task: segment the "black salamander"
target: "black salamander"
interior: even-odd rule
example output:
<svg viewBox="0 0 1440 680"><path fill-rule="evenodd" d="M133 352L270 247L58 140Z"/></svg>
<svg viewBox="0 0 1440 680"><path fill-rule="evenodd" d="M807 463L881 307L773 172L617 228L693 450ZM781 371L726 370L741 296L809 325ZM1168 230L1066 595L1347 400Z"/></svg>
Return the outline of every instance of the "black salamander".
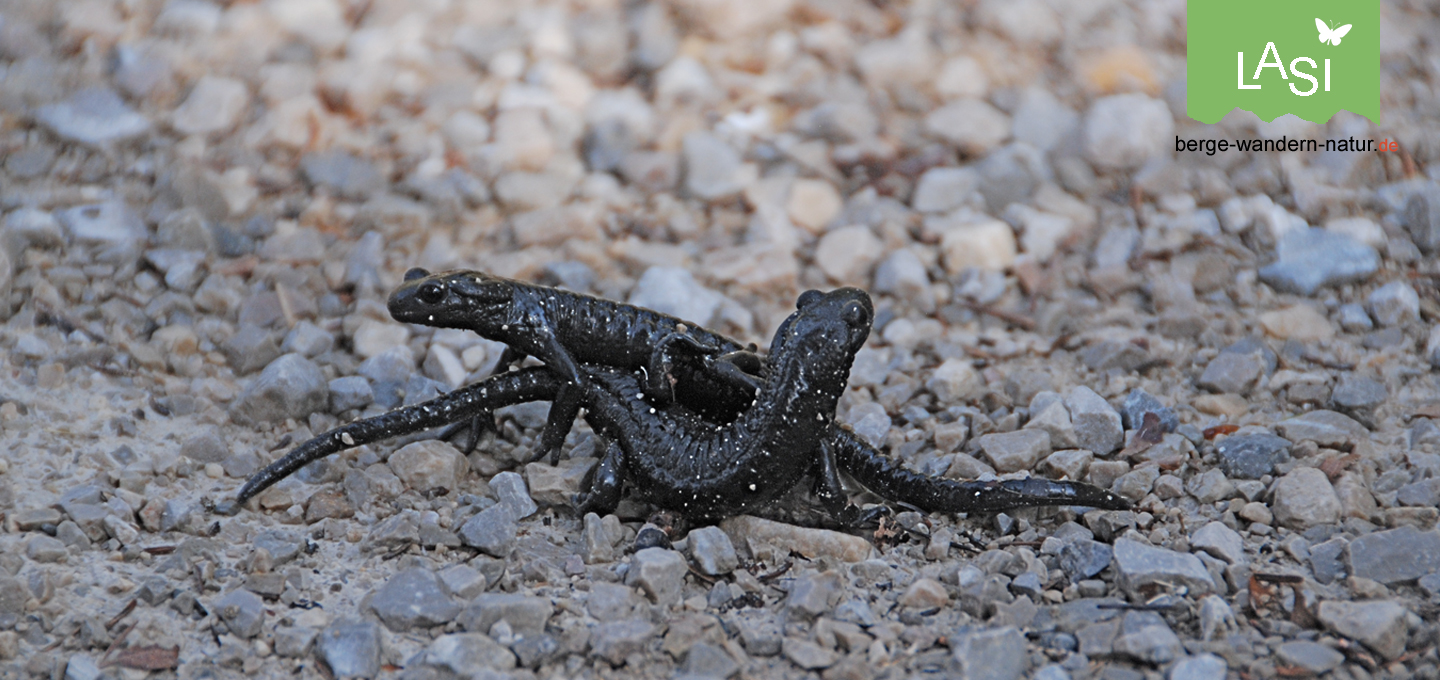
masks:
<svg viewBox="0 0 1440 680"><path fill-rule="evenodd" d="M1086 484L1033 479L992 482L961 482L924 476L900 468L833 420L835 405L846 386L851 360L866 339L873 316L868 295L854 288L823 294L813 290L801 296L798 311L782 324L774 339L766 377L753 406L727 426L707 421L681 405L655 406L643 396L644 380L629 371L599 366L581 366L580 396L590 425L610 442L590 489L578 503L582 511L608 512L618 502L623 482L628 480L648 501L694 518L711 519L746 511L792 488L808 472L815 478L815 492L827 510L845 522L857 519L857 512L846 502L837 471L844 470L860 483L883 496L928 510L955 512L995 511L1033 505L1077 505L1115 509L1130 507L1125 499ZM241 503L308 463L345 448L460 421L511 404L553 398L573 383L545 367L501 374L427 402L347 425L311 440L248 480L236 499Z"/></svg>
<svg viewBox="0 0 1440 680"><path fill-rule="evenodd" d="M502 366L532 355L569 381L553 401L536 457L550 453L553 461L578 413L582 363L645 371L644 393L660 404L678 401L711 418L726 422L751 404L757 384L752 375L763 371L754 349L692 323L648 309L591 296L465 270L433 274L418 268L407 271L404 283L389 297L388 310L397 321L439 327L465 329L508 346ZM472 420L475 430L493 423L482 413Z"/></svg>

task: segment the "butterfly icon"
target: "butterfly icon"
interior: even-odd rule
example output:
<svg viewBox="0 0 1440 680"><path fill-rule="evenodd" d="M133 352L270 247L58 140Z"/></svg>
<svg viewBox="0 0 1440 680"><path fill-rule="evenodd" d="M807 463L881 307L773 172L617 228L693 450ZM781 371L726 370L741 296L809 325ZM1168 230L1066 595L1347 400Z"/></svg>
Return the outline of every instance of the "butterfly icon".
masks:
<svg viewBox="0 0 1440 680"><path fill-rule="evenodd" d="M1319 40L1323 43L1328 43L1333 46L1337 46L1341 43L1341 39L1349 32L1353 25L1349 24L1333 29L1320 19L1315 19L1316 26L1319 31Z"/></svg>

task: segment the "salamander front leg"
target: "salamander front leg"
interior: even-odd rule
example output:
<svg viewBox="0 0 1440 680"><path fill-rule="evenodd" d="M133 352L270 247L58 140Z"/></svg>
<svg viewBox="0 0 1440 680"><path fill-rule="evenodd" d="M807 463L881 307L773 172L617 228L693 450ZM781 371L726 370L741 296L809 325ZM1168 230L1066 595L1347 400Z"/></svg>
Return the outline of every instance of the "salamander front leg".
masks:
<svg viewBox="0 0 1440 680"><path fill-rule="evenodd" d="M590 512L603 516L613 513L620 501L623 484L623 451L618 443L611 441L608 446L604 455L589 480L588 491L577 494L575 501L577 512L583 515Z"/></svg>
<svg viewBox="0 0 1440 680"><path fill-rule="evenodd" d="M834 452L829 442L822 440L813 472L815 479L813 492L821 504L842 526L852 528L871 525L882 516L889 514L889 509L883 505L864 509L849 503L840 480Z"/></svg>

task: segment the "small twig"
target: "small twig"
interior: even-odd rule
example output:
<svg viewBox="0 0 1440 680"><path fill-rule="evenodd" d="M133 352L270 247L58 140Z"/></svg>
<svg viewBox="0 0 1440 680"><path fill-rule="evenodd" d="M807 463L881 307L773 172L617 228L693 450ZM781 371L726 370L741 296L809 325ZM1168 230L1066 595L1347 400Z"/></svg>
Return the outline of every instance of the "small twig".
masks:
<svg viewBox="0 0 1440 680"><path fill-rule="evenodd" d="M113 629L117 625L136 608L137 603L137 599L132 598L119 613L105 624L106 631Z"/></svg>
<svg viewBox="0 0 1440 680"><path fill-rule="evenodd" d="M1012 312L995 308L991 306L968 300L960 299L956 303L974 312L989 315L1003 320L1032 332L1036 326L1035 321L1025 316Z"/></svg>
<svg viewBox="0 0 1440 680"><path fill-rule="evenodd" d="M1299 575L1285 574L1254 573L1253 576L1256 580L1272 583L1304 583L1304 577Z"/></svg>

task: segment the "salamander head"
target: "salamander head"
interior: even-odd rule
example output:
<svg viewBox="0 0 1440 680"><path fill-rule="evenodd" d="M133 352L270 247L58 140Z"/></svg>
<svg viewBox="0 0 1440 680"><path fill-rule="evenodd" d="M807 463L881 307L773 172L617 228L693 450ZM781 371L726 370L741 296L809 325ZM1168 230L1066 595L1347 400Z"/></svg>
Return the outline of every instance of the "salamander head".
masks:
<svg viewBox="0 0 1440 680"><path fill-rule="evenodd" d="M415 267L406 273L404 283L393 292L388 301L389 313L398 321L438 327L471 329L486 337L492 326L498 327L506 321L512 298L513 284L510 280L472 271L458 270L433 274Z"/></svg>
<svg viewBox="0 0 1440 680"><path fill-rule="evenodd" d="M854 355L863 345L868 337L874 317L873 305L867 293L857 288L841 288L827 293L811 290L801 295L797 303L797 311L783 323L772 344L771 362L775 367L787 364L817 369L816 376L827 384L838 381L838 390L843 390Z"/></svg>

